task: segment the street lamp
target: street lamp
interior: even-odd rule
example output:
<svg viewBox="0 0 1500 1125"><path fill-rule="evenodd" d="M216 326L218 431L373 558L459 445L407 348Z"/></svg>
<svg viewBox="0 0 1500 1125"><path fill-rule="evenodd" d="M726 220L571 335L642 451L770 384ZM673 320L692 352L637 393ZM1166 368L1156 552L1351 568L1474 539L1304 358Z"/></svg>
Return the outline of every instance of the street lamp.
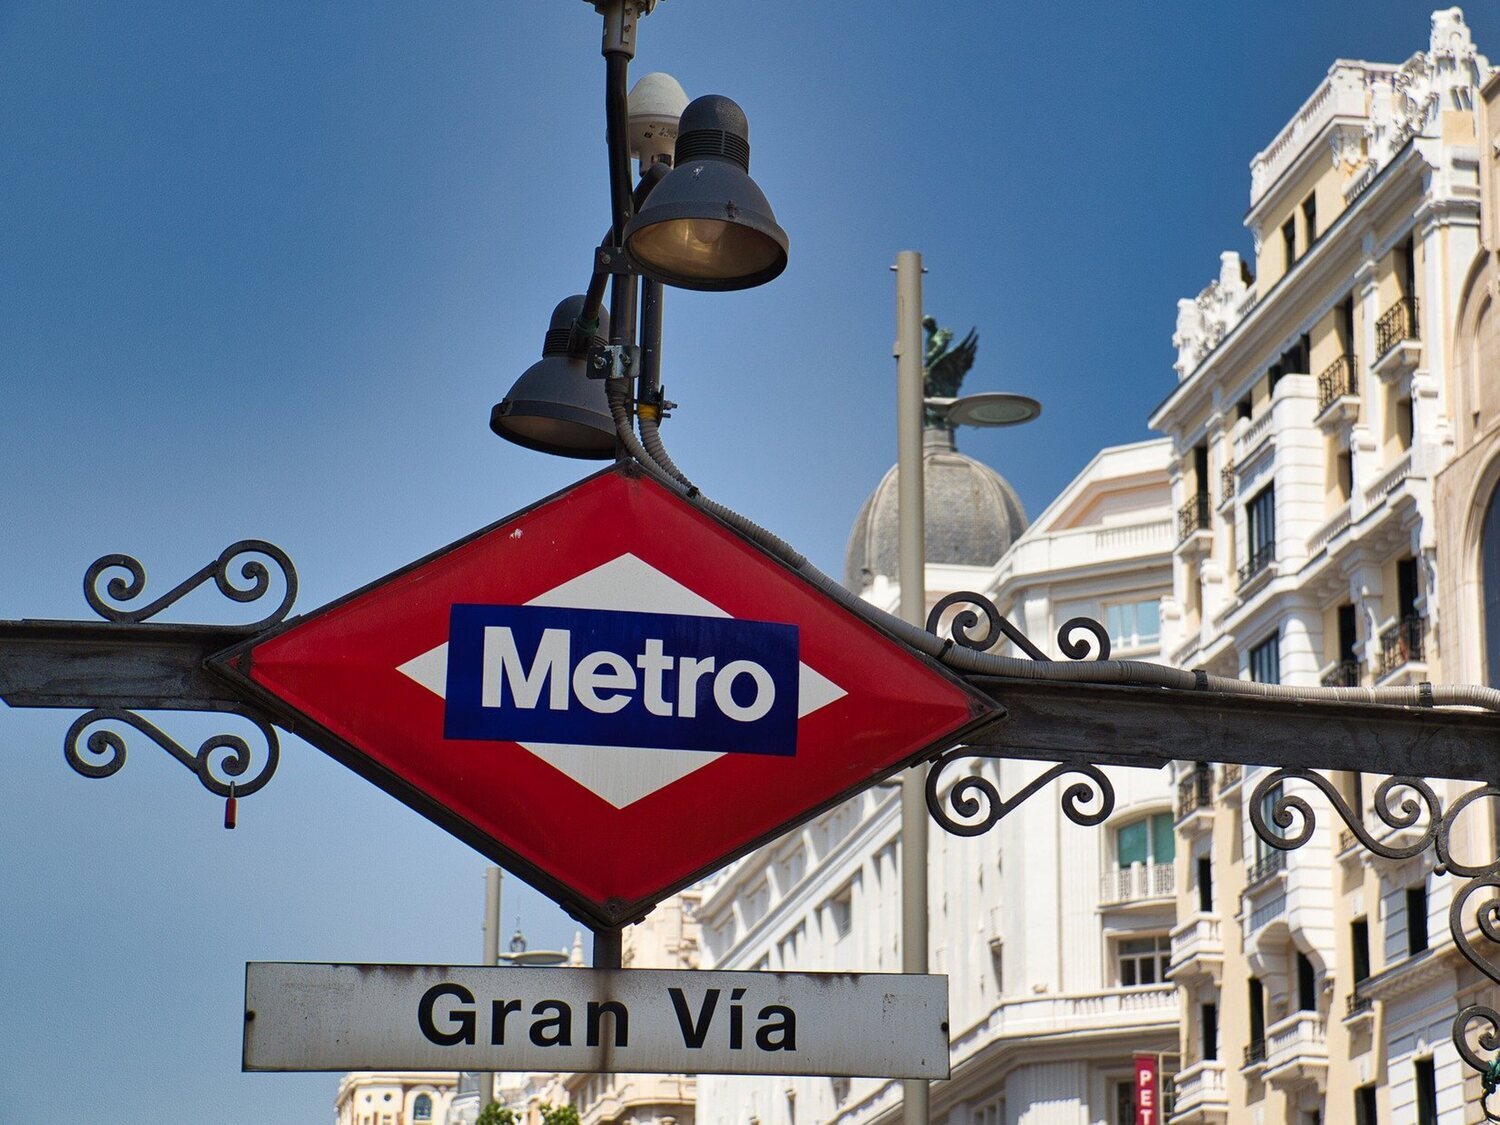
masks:
<svg viewBox="0 0 1500 1125"><path fill-rule="evenodd" d="M926 616L925 551L925 486L923 458L924 416L928 410L937 411L948 425L1000 427L1022 424L1039 416L1042 405L1028 396L1003 392L988 392L953 398L929 398L924 395L924 354L921 346L922 320L921 254L903 250L897 256L898 462L897 483L900 616L912 626L924 627ZM902 897L902 972L922 974L928 973L928 820L923 769L912 768L901 779ZM903 1120L906 1125L928 1125L931 1087L924 1080L903 1081Z"/></svg>
<svg viewBox="0 0 1500 1125"><path fill-rule="evenodd" d="M777 277L787 265L788 239L762 190L749 175L749 126L743 110L726 96L706 95L689 103L676 79L661 73L645 75L628 94L628 63L634 57L639 21L653 9L657 0L587 0L604 18L606 132L612 211L610 230L594 255L593 274L585 292L556 306L540 362L528 369L490 415L495 434L528 448L570 457L604 459L614 455L634 412L649 443L666 408L660 389L662 286L701 290L734 290L760 285ZM631 156L639 161L640 180L632 185ZM609 291L608 317L602 307Z"/></svg>

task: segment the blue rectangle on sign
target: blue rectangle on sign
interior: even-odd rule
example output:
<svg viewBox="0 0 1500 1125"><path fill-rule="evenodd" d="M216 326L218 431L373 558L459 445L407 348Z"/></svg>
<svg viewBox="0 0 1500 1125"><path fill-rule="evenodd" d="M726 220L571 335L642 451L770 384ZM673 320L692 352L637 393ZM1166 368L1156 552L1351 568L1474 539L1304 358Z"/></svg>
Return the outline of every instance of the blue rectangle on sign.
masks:
<svg viewBox="0 0 1500 1125"><path fill-rule="evenodd" d="M798 630L794 625L723 618L559 607L457 604L451 608L444 734L448 739L476 739L608 747L633 747L792 756L796 751L799 675Z"/></svg>

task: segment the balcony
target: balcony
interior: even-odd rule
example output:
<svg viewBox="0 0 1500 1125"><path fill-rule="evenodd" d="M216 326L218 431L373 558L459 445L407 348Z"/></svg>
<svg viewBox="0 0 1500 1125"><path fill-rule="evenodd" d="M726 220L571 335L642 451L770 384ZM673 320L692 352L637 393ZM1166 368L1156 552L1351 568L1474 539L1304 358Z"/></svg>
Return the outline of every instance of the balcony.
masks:
<svg viewBox="0 0 1500 1125"><path fill-rule="evenodd" d="M1411 474L1411 454L1409 450L1389 469L1374 481L1365 491L1365 502L1367 509L1372 509L1387 499Z"/></svg>
<svg viewBox="0 0 1500 1125"><path fill-rule="evenodd" d="M1212 1111L1214 1120L1221 1120L1228 1110L1228 1102L1224 1064L1218 1060L1201 1060L1176 1073L1173 1079L1173 1106L1171 1116L1173 1122L1184 1123L1207 1119L1204 1115Z"/></svg>
<svg viewBox="0 0 1500 1125"><path fill-rule="evenodd" d="M1364 1020L1373 1016L1373 998L1363 991L1360 986L1364 982L1357 982L1352 992L1347 996L1344 1023L1350 1024Z"/></svg>
<svg viewBox="0 0 1500 1125"><path fill-rule="evenodd" d="M1358 661L1351 659L1346 659L1334 663L1325 670L1320 680L1321 686L1330 688L1343 687L1356 687L1360 685L1361 675L1361 668Z"/></svg>
<svg viewBox="0 0 1500 1125"><path fill-rule="evenodd" d="M1175 896L1175 869L1173 864L1137 864L1125 868L1107 871L1100 877L1100 907L1127 905Z"/></svg>
<svg viewBox="0 0 1500 1125"><path fill-rule="evenodd" d="M1357 419L1359 411L1359 392L1356 356L1346 353L1337 359L1318 376L1318 402L1316 420L1321 427L1335 429L1353 422Z"/></svg>
<svg viewBox="0 0 1500 1125"><path fill-rule="evenodd" d="M1275 542L1268 542L1254 547L1250 551L1247 559L1238 569L1238 582L1240 587L1244 587L1263 574L1268 572L1271 564L1275 559Z"/></svg>
<svg viewBox="0 0 1500 1125"><path fill-rule="evenodd" d="M1399 622L1386 628L1380 635L1381 649L1378 679L1383 680L1410 664L1425 662L1425 622L1420 616L1408 615Z"/></svg>
<svg viewBox="0 0 1500 1125"><path fill-rule="evenodd" d="M1233 500L1236 494L1237 476L1235 468L1231 465L1226 465L1220 469L1220 485L1219 506L1222 510Z"/></svg>
<svg viewBox="0 0 1500 1125"><path fill-rule="evenodd" d="M1370 369L1380 378L1387 379L1414 369L1420 358L1419 308L1416 297L1400 297L1376 322L1376 343L1377 359Z"/></svg>
<svg viewBox="0 0 1500 1125"><path fill-rule="evenodd" d="M1235 449L1236 463L1240 464L1247 460L1261 445L1271 437L1273 409L1269 406L1257 417L1252 419L1235 437Z"/></svg>
<svg viewBox="0 0 1500 1125"><path fill-rule="evenodd" d="M1180 823L1198 810L1210 809L1213 801L1213 776L1210 768L1205 765L1195 768L1178 783L1177 812L1177 819Z"/></svg>
<svg viewBox="0 0 1500 1125"><path fill-rule="evenodd" d="M1310 1011L1298 1011L1270 1027L1266 1033L1265 1078L1274 1083L1290 1084L1321 1079L1326 1076L1328 1061L1325 1023L1318 1013Z"/></svg>
<svg viewBox="0 0 1500 1125"><path fill-rule="evenodd" d="M1197 534L1209 532L1211 528L1210 495L1206 492L1199 492L1178 510L1178 542L1179 546L1187 542Z"/></svg>
<svg viewBox="0 0 1500 1125"><path fill-rule="evenodd" d="M1280 849L1269 848L1266 852L1254 861L1247 869L1246 890L1253 888L1266 881L1287 867L1287 852Z"/></svg>
<svg viewBox="0 0 1500 1125"><path fill-rule="evenodd" d="M1199 914L1171 931L1171 957L1166 976L1179 985L1202 976L1217 980L1223 957L1222 929L1220 920L1213 915Z"/></svg>
<svg viewBox="0 0 1500 1125"><path fill-rule="evenodd" d="M1266 1041L1262 1036L1254 1039L1244 1048L1242 1069L1248 1070L1253 1067L1259 1067L1264 1065L1267 1057Z"/></svg>
<svg viewBox="0 0 1500 1125"><path fill-rule="evenodd" d="M1238 763L1224 763L1220 767L1219 783L1221 796L1225 795L1233 788L1239 785L1243 778L1243 767Z"/></svg>

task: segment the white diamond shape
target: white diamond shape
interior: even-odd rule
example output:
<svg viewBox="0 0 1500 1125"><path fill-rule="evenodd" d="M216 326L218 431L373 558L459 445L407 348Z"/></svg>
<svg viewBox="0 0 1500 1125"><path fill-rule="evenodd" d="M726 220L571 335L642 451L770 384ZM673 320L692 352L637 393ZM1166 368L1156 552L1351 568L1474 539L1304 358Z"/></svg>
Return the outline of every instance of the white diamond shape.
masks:
<svg viewBox="0 0 1500 1125"><path fill-rule="evenodd" d="M522 747L618 808L623 808L697 770L722 756L716 752L535 743L520 743ZM627 552L538 596L526 604L585 609L615 610L724 618L731 616L692 590ZM397 670L439 697L446 695L447 647L446 642L400 665ZM799 663L799 719L843 697L846 691L804 663Z"/></svg>

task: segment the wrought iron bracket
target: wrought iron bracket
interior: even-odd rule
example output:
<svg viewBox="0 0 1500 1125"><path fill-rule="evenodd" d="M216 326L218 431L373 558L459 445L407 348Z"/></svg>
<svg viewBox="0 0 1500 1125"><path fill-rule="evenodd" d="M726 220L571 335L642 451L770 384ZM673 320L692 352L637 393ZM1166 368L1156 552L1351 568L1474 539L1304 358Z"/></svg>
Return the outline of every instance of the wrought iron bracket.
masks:
<svg viewBox="0 0 1500 1125"><path fill-rule="evenodd" d="M136 558L121 554L106 555L89 566L84 579L85 600L105 621L0 621L0 699L14 707L85 709L63 736L64 758L75 771L88 778L110 777L126 764L126 727L155 743L196 776L206 790L226 800L226 826L233 826L236 800L261 790L274 774L280 759L279 739L268 717L207 668L209 658L266 630L286 618L297 593L297 577L290 560L280 548L260 540L242 540L154 600L135 606L121 604L141 597L146 588L146 570ZM266 599L274 587L273 569L280 577L281 597L266 615L245 625L169 624L149 620L211 582L225 598L242 605ZM237 733L215 734L190 751L139 711L213 712L241 717L259 732L259 748Z"/></svg>
<svg viewBox="0 0 1500 1125"><path fill-rule="evenodd" d="M1485 979L1500 986L1500 859L1481 865L1463 863L1452 854L1454 824L1462 813L1480 800L1500 800L1493 747L1500 743L1500 716L1342 702L1238 698L1092 683L1082 666L1078 681L970 676L971 682L1005 704L1006 713L933 761L925 782L929 814L945 831L958 836L980 836L1053 781L1075 777L1061 792L1062 813L1076 824L1090 826L1105 822L1114 810L1115 792L1101 764L1161 768L1176 760L1273 766L1248 799L1253 830L1270 846L1287 851L1304 845L1314 833L1315 817L1311 805L1297 793L1280 793L1268 811L1265 802L1285 780L1302 780L1321 792L1361 845L1380 858L1405 861L1433 849L1435 873L1462 876L1449 911L1449 929L1456 949ZM927 629L937 635L946 615L952 644L984 650L1005 638L1034 661L1051 659L987 599L971 592L942 598L929 615ZM1500 1012L1490 1005L1467 1004L1453 1020L1452 1037L1458 1053L1483 1079L1482 1109L1488 1121L1500 1121L1489 1100L1500 1086ZM1379 840L1315 767L1391 774L1375 789L1372 815L1390 830L1419 832L1416 839L1393 844ZM989 778L976 771L960 778L943 794L944 773L959 759L1036 759L1048 766L1007 799ZM1108 633L1096 621L1075 617L1059 631L1058 647L1069 660L1107 659ZM1432 786L1418 775L1485 782L1454 800L1446 811Z"/></svg>

